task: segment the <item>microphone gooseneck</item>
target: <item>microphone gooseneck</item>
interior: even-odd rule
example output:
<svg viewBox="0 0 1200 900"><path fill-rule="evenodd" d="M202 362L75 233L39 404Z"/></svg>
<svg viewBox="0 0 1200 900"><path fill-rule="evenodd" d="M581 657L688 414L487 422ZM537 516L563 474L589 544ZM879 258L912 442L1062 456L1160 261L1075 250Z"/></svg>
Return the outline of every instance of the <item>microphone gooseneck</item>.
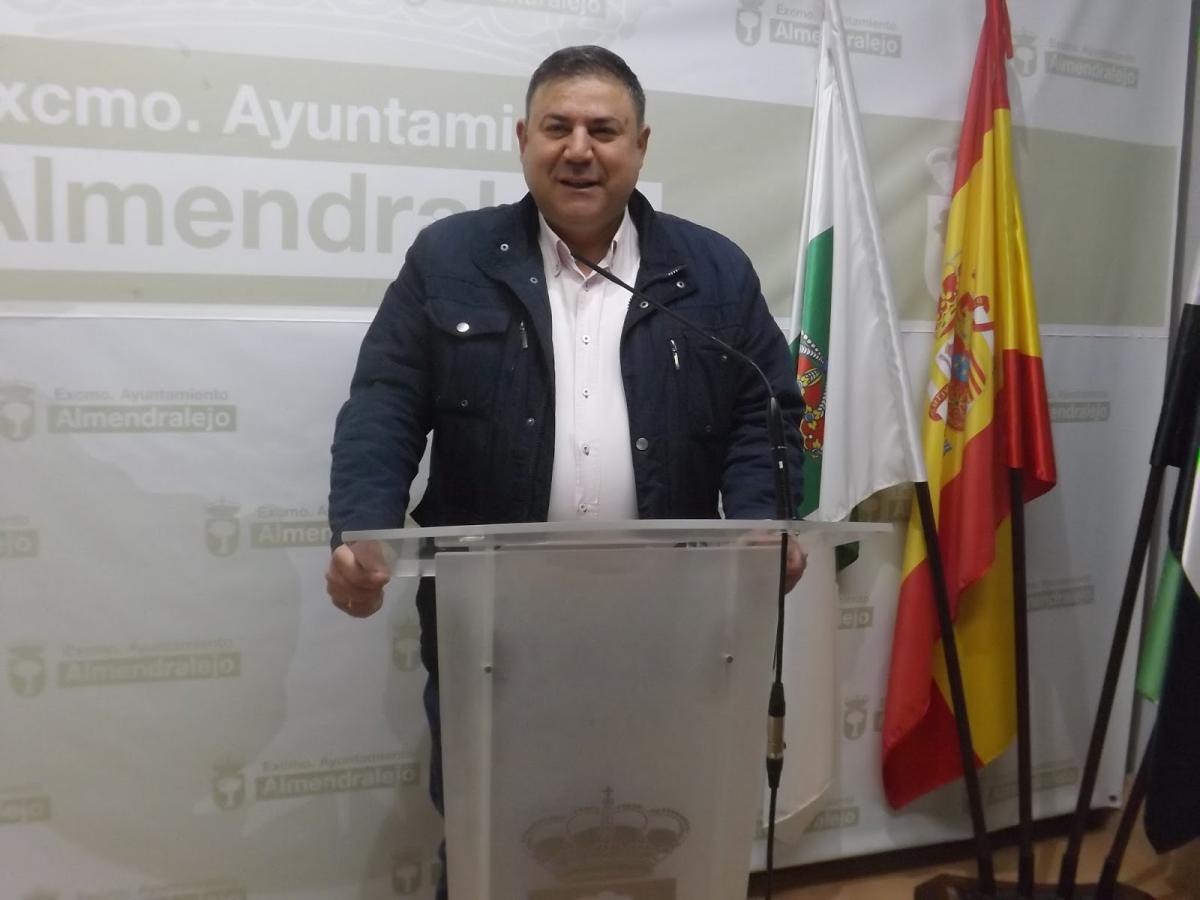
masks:
<svg viewBox="0 0 1200 900"><path fill-rule="evenodd" d="M627 291L630 295L679 323L687 330L694 332L751 368L762 380L768 399L766 414L776 501L776 516L779 521L793 520L794 514L783 415L776 393L763 370L751 357L697 326L685 317L628 284L603 267L571 251L572 258ZM769 792L769 808L767 828L765 899L771 900L774 863L773 854L777 797L783 765L786 704L782 679L784 624L788 545L789 535L785 530L780 537L777 621L774 646L773 677L768 706L766 769Z"/></svg>

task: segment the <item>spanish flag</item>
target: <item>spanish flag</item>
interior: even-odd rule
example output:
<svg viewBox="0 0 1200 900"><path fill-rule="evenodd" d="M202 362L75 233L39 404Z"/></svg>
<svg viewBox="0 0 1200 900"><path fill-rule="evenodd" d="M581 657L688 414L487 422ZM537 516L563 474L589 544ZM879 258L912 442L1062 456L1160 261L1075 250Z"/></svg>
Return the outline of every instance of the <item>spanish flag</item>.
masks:
<svg viewBox="0 0 1200 900"><path fill-rule="evenodd" d="M1025 503L1054 487L1056 474L1033 289L1011 153L1011 119L1005 59L1012 57L1011 32L1004 0L988 0L958 150L954 189L947 224L928 391L921 410L924 455L961 664L977 766L999 757L1014 736L1016 715L1009 469L1022 470ZM908 527L883 729L883 779L889 803L897 808L963 774L929 567L918 510L915 504Z"/></svg>

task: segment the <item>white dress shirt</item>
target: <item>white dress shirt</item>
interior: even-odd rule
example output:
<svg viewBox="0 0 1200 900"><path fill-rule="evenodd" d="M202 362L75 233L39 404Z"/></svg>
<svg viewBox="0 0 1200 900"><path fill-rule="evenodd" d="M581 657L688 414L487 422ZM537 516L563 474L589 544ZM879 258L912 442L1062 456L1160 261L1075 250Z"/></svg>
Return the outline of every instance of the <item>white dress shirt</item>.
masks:
<svg viewBox="0 0 1200 900"><path fill-rule="evenodd" d="M630 297L627 292L590 270L586 277L572 258L568 248L539 213L540 229L539 238L552 317L552 338L555 372L555 420L554 453L548 520L625 520L638 518L627 406L620 364L620 338ZM627 212L601 264L630 285L635 283L640 264L640 251L635 227Z"/></svg>

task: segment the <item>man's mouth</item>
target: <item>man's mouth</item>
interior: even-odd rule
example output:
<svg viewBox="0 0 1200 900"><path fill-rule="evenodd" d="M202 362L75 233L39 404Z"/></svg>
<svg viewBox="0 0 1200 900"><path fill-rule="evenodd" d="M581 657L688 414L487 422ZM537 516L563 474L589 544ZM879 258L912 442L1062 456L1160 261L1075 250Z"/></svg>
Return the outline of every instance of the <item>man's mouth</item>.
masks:
<svg viewBox="0 0 1200 900"><path fill-rule="evenodd" d="M599 183L596 179L567 177L559 179L560 184L572 189L582 190L597 186Z"/></svg>

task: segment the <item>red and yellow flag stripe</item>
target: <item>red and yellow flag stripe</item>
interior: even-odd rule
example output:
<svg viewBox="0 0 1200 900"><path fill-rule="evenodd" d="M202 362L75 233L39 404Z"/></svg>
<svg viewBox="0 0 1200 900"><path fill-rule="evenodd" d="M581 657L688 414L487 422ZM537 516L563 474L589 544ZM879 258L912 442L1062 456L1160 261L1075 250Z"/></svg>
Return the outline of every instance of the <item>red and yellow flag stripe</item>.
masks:
<svg viewBox="0 0 1200 900"><path fill-rule="evenodd" d="M1011 151L1011 117L1004 59L1013 52L1004 0L988 0L960 141L954 190L948 219L927 402L923 415L924 454L946 576L978 766L999 756L1015 735L1015 689L1009 489L1009 468L1023 470L1026 503L1053 487L1056 476L1033 290ZM884 722L883 775L888 801L897 808L962 774L930 572L918 510L914 507L908 528Z"/></svg>

